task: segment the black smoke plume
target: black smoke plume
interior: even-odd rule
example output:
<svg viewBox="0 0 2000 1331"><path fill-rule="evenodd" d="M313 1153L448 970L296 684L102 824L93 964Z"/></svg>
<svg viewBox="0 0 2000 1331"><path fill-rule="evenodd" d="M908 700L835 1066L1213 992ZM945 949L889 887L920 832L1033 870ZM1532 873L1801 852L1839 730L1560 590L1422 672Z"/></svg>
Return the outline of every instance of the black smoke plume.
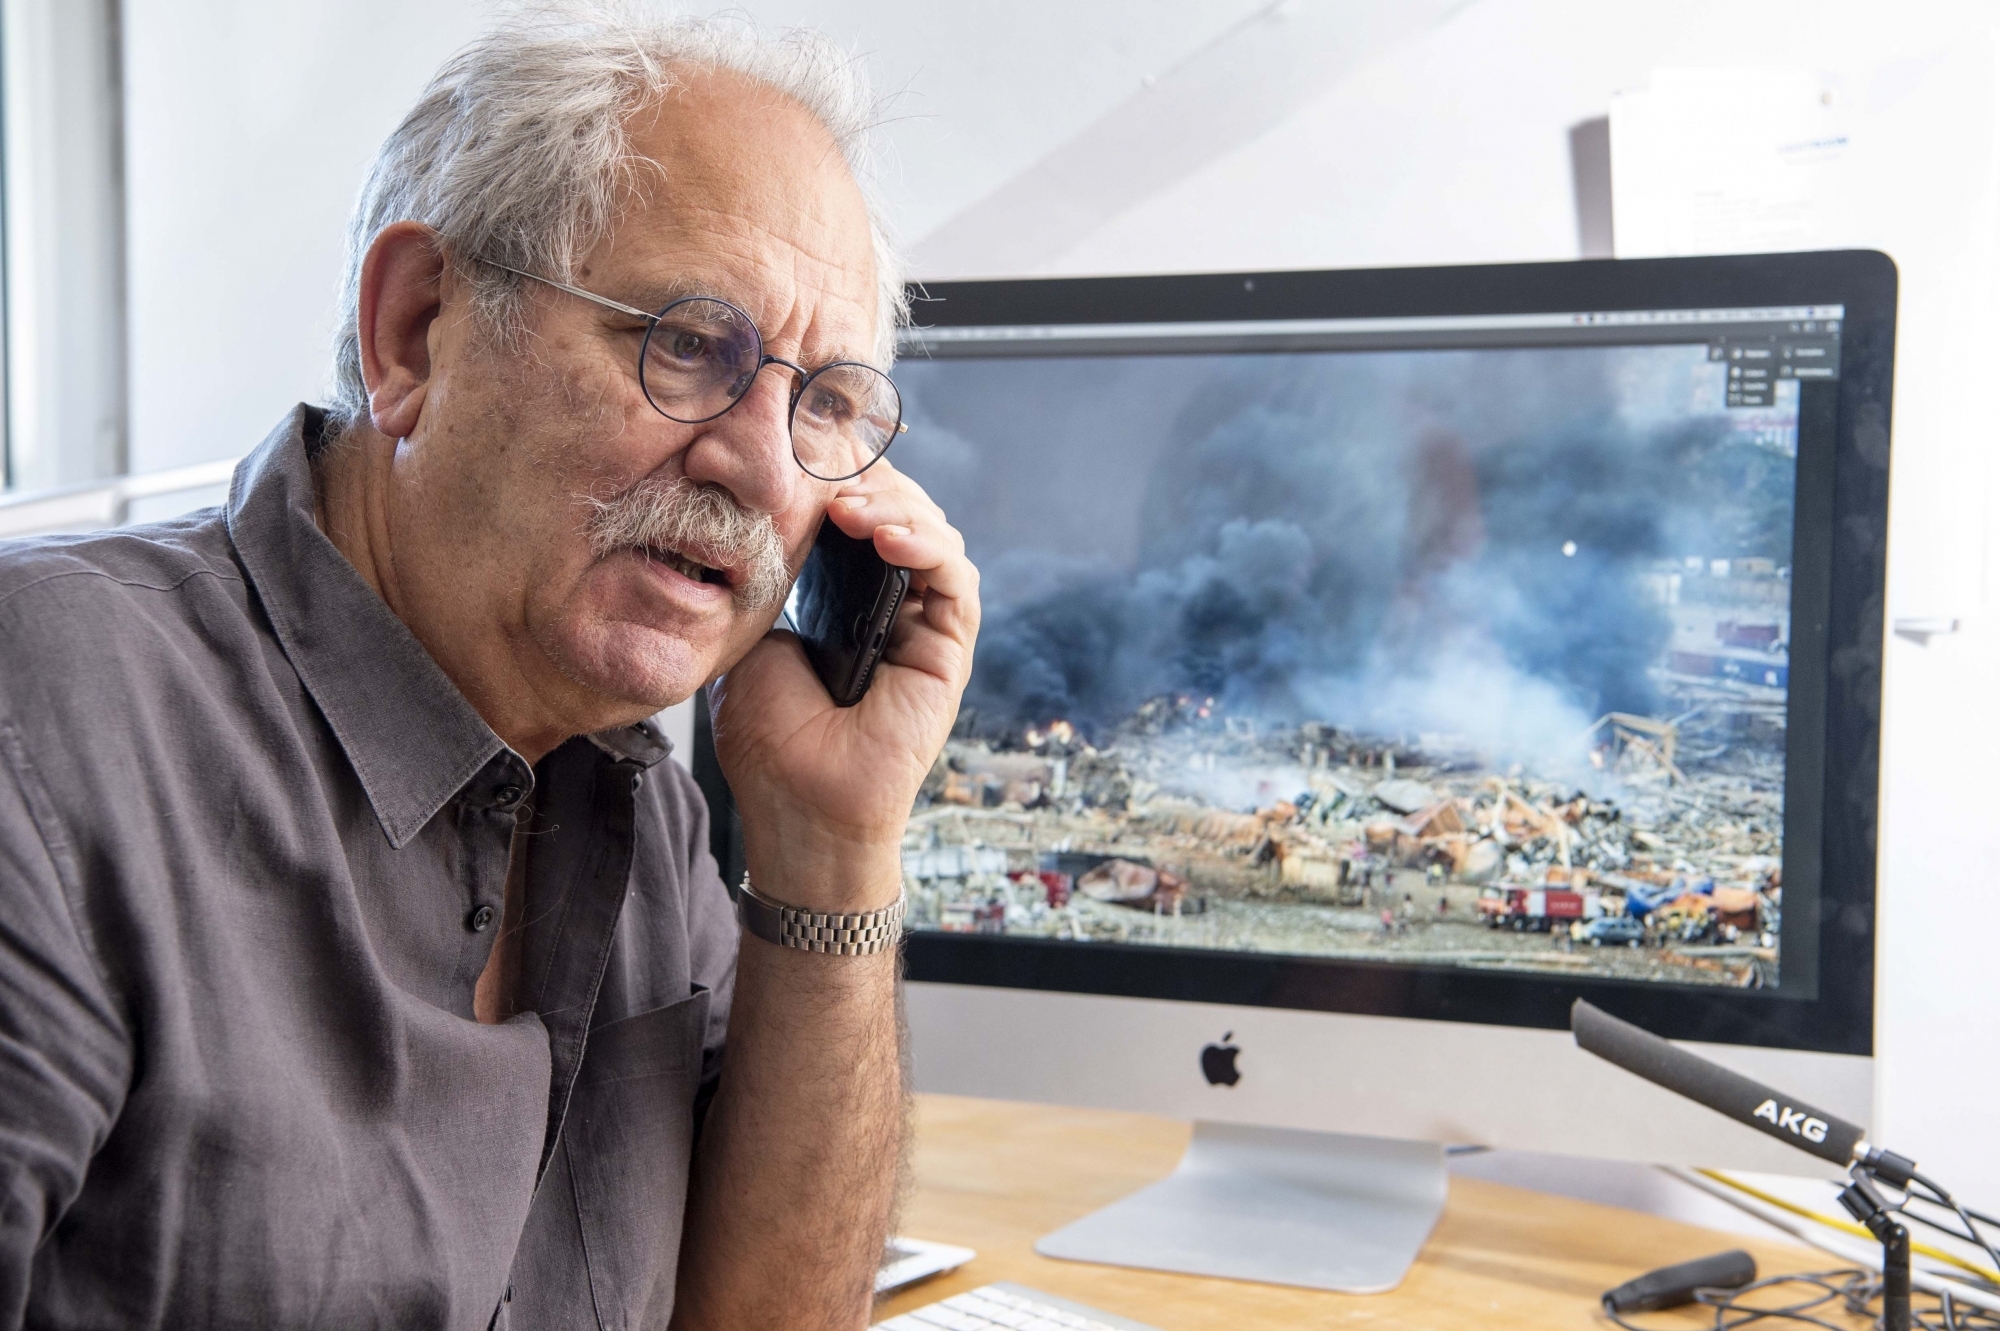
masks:
<svg viewBox="0 0 2000 1331"><path fill-rule="evenodd" d="M1789 563L1792 459L1782 450L1749 443L1719 415L1684 415L1635 424L1605 390L1603 366L1570 352L1560 366L1573 382L1538 383L1533 401L1495 365L1461 352L1449 396L1415 373L1386 391L1355 391L1357 382L1275 389L1264 366L1226 369L1177 414L1141 484L1137 571L1099 560L1008 554L988 574L995 588L967 701L982 731L1010 732L1061 717L1100 733L1159 693L1214 696L1225 710L1280 720L1320 719L1381 732L1450 731L1526 758L1570 746L1581 727L1605 711L1658 711L1651 669L1662 660L1672 625L1644 578L1664 559L1758 555Z"/></svg>

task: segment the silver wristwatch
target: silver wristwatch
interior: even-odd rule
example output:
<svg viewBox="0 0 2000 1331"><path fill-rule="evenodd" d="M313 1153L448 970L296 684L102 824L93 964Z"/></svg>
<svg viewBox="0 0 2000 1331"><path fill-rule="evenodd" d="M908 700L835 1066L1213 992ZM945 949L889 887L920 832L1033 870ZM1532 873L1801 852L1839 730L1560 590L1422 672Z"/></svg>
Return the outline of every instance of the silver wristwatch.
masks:
<svg viewBox="0 0 2000 1331"><path fill-rule="evenodd" d="M878 953L897 945L907 901L902 893L889 907L867 913L825 913L808 911L776 902L755 892L746 871L738 894L737 911L742 926L755 936L783 947L839 955L864 955Z"/></svg>

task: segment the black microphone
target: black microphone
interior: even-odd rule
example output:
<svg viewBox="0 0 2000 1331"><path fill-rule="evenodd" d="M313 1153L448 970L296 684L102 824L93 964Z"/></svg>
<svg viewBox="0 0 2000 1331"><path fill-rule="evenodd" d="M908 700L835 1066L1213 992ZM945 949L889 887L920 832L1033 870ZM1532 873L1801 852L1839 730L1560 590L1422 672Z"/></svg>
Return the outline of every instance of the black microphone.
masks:
<svg viewBox="0 0 2000 1331"><path fill-rule="evenodd" d="M1654 1270L1601 1295L1602 1306L1610 1313L1659 1311L1683 1306L1694 1301L1695 1290L1704 1288L1739 1289L1756 1281L1756 1267L1753 1257L1741 1250L1732 1250L1721 1254Z"/></svg>
<svg viewBox="0 0 2000 1331"><path fill-rule="evenodd" d="M1865 1130L1836 1116L1685 1051L1578 998L1572 1006L1572 1029L1578 1046L1638 1076L1698 1102L1730 1118L1844 1168L1856 1160L1859 1145L1866 1156Z"/></svg>

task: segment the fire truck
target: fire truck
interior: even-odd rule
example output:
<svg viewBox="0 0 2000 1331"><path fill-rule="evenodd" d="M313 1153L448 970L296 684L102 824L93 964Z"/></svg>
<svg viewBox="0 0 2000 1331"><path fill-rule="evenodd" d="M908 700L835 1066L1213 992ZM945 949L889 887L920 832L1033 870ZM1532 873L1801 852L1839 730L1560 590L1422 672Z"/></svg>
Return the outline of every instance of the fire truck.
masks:
<svg viewBox="0 0 2000 1331"><path fill-rule="evenodd" d="M1490 928L1510 927L1518 932L1529 931L1545 932L1558 924L1564 925L1584 918L1584 897L1579 893L1568 889L1532 887L1497 887L1486 889L1476 903L1476 911Z"/></svg>

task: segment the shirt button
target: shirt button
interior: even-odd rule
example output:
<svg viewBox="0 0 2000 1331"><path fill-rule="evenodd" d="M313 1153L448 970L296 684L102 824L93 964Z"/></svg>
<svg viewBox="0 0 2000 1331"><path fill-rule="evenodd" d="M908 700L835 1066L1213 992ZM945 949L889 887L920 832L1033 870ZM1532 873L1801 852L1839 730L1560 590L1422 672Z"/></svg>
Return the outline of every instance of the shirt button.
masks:
<svg viewBox="0 0 2000 1331"><path fill-rule="evenodd" d="M522 799L524 792L520 785L509 784L501 787L496 791L494 797L496 805L503 808L517 804Z"/></svg>
<svg viewBox="0 0 2000 1331"><path fill-rule="evenodd" d="M471 912L467 920L468 927L475 932L483 932L491 926L496 916L494 908L489 905L481 905Z"/></svg>

